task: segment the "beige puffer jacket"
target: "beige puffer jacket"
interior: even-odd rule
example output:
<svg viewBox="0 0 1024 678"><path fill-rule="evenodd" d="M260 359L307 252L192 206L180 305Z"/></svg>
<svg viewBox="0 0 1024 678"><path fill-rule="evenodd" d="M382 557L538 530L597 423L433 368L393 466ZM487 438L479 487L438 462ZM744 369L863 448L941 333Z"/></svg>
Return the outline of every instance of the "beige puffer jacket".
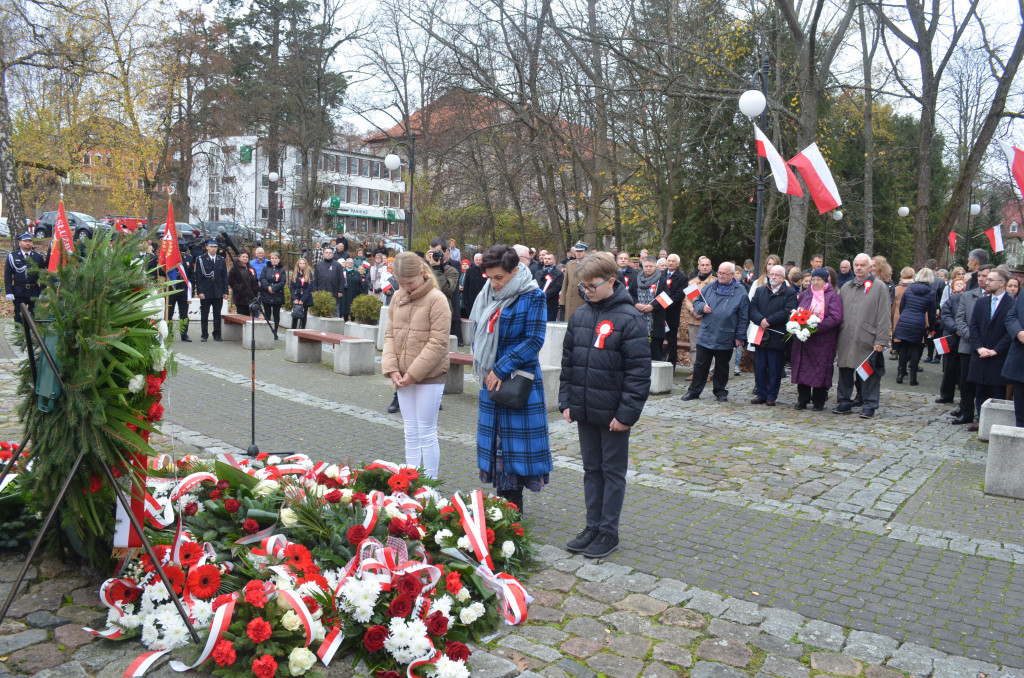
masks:
<svg viewBox="0 0 1024 678"><path fill-rule="evenodd" d="M418 383L442 383L449 368L449 336L451 321L451 311L446 297L430 279L410 294L403 287L395 292L390 305L382 358L383 374L387 376L396 371L403 375L409 374Z"/></svg>

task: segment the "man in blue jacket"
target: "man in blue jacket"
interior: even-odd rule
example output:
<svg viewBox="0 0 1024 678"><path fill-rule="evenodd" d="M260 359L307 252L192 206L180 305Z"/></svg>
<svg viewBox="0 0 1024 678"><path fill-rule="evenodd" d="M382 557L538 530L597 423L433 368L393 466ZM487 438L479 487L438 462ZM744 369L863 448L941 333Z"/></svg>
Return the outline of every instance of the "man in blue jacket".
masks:
<svg viewBox="0 0 1024 678"><path fill-rule="evenodd" d="M705 386L713 358L715 362L713 381L713 392L719 402L728 402L727 384L729 376L729 364L735 348L742 345L745 340L748 321L749 301L745 287L735 279L735 265L724 261L719 267L716 280L706 286L694 302L694 314L702 320L697 338L697 352L691 384L682 401L698 400Z"/></svg>

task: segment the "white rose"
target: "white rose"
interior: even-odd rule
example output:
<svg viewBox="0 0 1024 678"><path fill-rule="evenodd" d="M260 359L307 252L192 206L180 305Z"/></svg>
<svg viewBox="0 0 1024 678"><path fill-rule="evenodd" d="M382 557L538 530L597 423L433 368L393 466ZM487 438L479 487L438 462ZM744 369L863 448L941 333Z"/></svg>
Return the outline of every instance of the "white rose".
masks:
<svg viewBox="0 0 1024 678"><path fill-rule="evenodd" d="M354 492L350 489L346 489L341 491L341 499L343 503L351 503L352 497Z"/></svg>
<svg viewBox="0 0 1024 678"><path fill-rule="evenodd" d="M443 540L454 535L451 531L452 530L444 529L437 532L434 537L435 543L439 546L443 546Z"/></svg>
<svg viewBox="0 0 1024 678"><path fill-rule="evenodd" d="M324 475L329 478L336 479L340 476L340 470L338 466L332 464L324 471Z"/></svg>
<svg viewBox="0 0 1024 678"><path fill-rule="evenodd" d="M141 374L136 374L130 381L128 385L129 391L133 393L138 393L145 387L146 381L145 376Z"/></svg>
<svg viewBox="0 0 1024 678"><path fill-rule="evenodd" d="M302 675L311 668L315 664L317 657L311 651L304 647L295 647L289 655L288 665L291 675L296 676Z"/></svg>
<svg viewBox="0 0 1024 678"><path fill-rule="evenodd" d="M285 527L292 527L297 523L298 517L295 511L289 508L285 508L280 511L280 522Z"/></svg>
<svg viewBox="0 0 1024 678"><path fill-rule="evenodd" d="M297 631L302 625L301 617L293 610L289 610L281 618L282 625L287 629L291 631Z"/></svg>
<svg viewBox="0 0 1024 678"><path fill-rule="evenodd" d="M468 536L462 535L464 536L459 537L457 541L457 546L464 550L468 550L472 547Z"/></svg>
<svg viewBox="0 0 1024 678"><path fill-rule="evenodd" d="M278 490L280 486L278 482L273 480L261 480L253 489L254 494L261 496L269 495Z"/></svg>
<svg viewBox="0 0 1024 678"><path fill-rule="evenodd" d="M319 498L324 496L326 494L327 490L325 486L313 483L307 488L308 495Z"/></svg>
<svg viewBox="0 0 1024 678"><path fill-rule="evenodd" d="M387 517L394 518L398 516L403 515L400 509L394 504L390 504L385 507L384 511Z"/></svg>
<svg viewBox="0 0 1024 678"><path fill-rule="evenodd" d="M501 552L503 557L507 559L511 557L515 552L515 546L513 542L507 539L502 545Z"/></svg>

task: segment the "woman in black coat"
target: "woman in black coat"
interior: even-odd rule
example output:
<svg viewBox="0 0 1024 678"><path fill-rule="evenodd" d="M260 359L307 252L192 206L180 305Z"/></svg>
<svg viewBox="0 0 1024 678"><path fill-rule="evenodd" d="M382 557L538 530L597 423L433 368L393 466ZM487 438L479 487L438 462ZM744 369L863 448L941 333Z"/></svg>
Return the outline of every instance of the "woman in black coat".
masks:
<svg viewBox="0 0 1024 678"><path fill-rule="evenodd" d="M313 289L311 271L306 258L300 258L297 262L289 283L290 294L293 307L291 329L305 329L308 309L313 303L312 295ZM298 314L294 309L299 309Z"/></svg>
<svg viewBox="0 0 1024 678"><path fill-rule="evenodd" d="M273 321L275 334L280 326L280 311L284 301L284 288L287 283L287 272L282 264L279 252L271 252L269 256L269 262L263 269L260 282L261 288L261 298L266 319Z"/></svg>
<svg viewBox="0 0 1024 678"><path fill-rule="evenodd" d="M660 361L664 354L665 326L665 308L657 300L658 296L667 291L665 279L657 268L657 260L653 257L649 256L644 259L641 272L637 275L636 282L637 301L633 305L642 315L645 321L650 339L651 357L652 361Z"/></svg>
<svg viewBox="0 0 1024 678"><path fill-rule="evenodd" d="M900 315L893 332L893 340L898 342L898 364L897 383L902 384L909 364L910 378L910 385L918 385L917 375L926 337L935 331L937 326L936 303L934 291L931 286L934 281L934 273L929 268L922 268L916 275L912 284L907 288L900 301L899 308Z"/></svg>
<svg viewBox="0 0 1024 678"><path fill-rule="evenodd" d="M462 293L463 303L467 311L467 318L472 312L474 303L487 281L482 269L474 262L466 272Z"/></svg>
<svg viewBox="0 0 1024 678"><path fill-rule="evenodd" d="M937 403L953 403L960 374L960 361L962 357L958 350L960 338L957 332L955 319L961 299L961 293L966 289L966 282L961 276L952 280L950 284L950 293L941 307L940 315L941 337L945 339L949 350L943 356L943 373L939 396L936 400Z"/></svg>
<svg viewBox="0 0 1024 678"><path fill-rule="evenodd" d="M237 313L241 315L254 315L258 316L258 312L254 314L251 311L250 306L255 298L259 289L259 283L254 269L249 266L249 254L244 250L239 253L228 275L228 285L231 290Z"/></svg>

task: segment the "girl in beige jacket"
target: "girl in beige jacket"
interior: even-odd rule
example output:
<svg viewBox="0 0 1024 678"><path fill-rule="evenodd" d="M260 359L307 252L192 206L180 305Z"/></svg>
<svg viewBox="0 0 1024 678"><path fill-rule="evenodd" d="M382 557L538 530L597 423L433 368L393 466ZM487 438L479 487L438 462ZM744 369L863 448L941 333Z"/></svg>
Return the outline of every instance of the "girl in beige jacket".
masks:
<svg viewBox="0 0 1024 678"><path fill-rule="evenodd" d="M400 287L394 294L390 306L382 357L383 374L390 378L397 391L405 432L406 463L417 468L422 467L427 477L437 478L440 454L437 432L437 418L449 365L449 337L451 313L447 298L438 288L426 261L411 252L402 252L396 258L392 268Z"/></svg>

